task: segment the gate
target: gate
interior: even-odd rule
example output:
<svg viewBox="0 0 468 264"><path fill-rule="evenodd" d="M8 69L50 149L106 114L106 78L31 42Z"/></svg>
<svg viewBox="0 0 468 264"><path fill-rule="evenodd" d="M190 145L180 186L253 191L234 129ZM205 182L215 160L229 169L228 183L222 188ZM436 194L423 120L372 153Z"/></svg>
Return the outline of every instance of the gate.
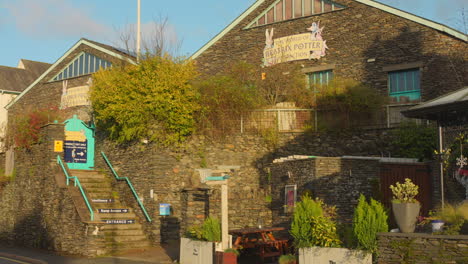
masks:
<svg viewBox="0 0 468 264"><path fill-rule="evenodd" d="M383 198L383 203L387 208L391 208L392 192L389 187L397 182L404 183L406 178L411 179L413 183L419 186L419 192L416 198L421 203L421 214L427 216L432 206L432 179L430 173L429 166L424 163L380 163L380 174L381 190Z"/></svg>

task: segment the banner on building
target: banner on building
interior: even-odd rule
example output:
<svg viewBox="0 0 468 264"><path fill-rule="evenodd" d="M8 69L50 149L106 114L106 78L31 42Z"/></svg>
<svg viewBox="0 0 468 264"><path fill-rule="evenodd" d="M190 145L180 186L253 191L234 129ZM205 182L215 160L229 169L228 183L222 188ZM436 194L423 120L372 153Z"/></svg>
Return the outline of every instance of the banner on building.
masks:
<svg viewBox="0 0 468 264"><path fill-rule="evenodd" d="M317 23L314 22L307 30L311 32L308 33L304 33L273 39L274 29L266 30L266 45L263 52L263 60L265 66L271 66L280 63L298 60L313 59L318 59L324 56L327 48L326 41L323 40L322 33L324 27L320 28L319 22Z"/></svg>

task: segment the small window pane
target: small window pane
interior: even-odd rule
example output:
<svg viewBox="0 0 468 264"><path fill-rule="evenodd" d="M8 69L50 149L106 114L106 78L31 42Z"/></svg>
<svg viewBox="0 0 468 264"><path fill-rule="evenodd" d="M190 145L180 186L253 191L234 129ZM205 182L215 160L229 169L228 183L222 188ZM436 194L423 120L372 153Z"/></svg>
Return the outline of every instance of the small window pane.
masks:
<svg viewBox="0 0 468 264"><path fill-rule="evenodd" d="M282 21L283 19L283 1L281 1L276 4L276 20L274 21Z"/></svg>
<svg viewBox="0 0 468 264"><path fill-rule="evenodd" d="M63 77L64 79L68 78L68 69L69 68L65 69L63 73Z"/></svg>
<svg viewBox="0 0 468 264"><path fill-rule="evenodd" d="M73 64L73 77L79 76L78 75L79 65L79 61L77 60L75 60Z"/></svg>
<svg viewBox="0 0 468 264"><path fill-rule="evenodd" d="M274 22L274 8L271 8L267 13L267 23L270 23Z"/></svg>
<svg viewBox="0 0 468 264"><path fill-rule="evenodd" d="M90 55L86 53L85 55L84 66L84 74L88 74L89 72L89 61Z"/></svg>
<svg viewBox="0 0 468 264"><path fill-rule="evenodd" d="M63 72L58 75L58 80L61 80L63 77Z"/></svg>
<svg viewBox="0 0 468 264"><path fill-rule="evenodd" d="M327 12L332 11L332 7L331 3L324 1L324 11Z"/></svg>
<svg viewBox="0 0 468 264"><path fill-rule="evenodd" d="M312 0L304 0L304 16L307 16L312 14Z"/></svg>
<svg viewBox="0 0 468 264"><path fill-rule="evenodd" d="M91 73L95 72L95 59L97 58L91 55L90 58L90 69L89 73Z"/></svg>
<svg viewBox="0 0 468 264"><path fill-rule="evenodd" d="M84 54L82 54L79 58L79 64L78 62L79 67L79 71L78 73L79 75L83 75L84 58Z"/></svg>
<svg viewBox="0 0 468 264"><path fill-rule="evenodd" d="M294 16L295 18L302 17L302 0L294 0Z"/></svg>
<svg viewBox="0 0 468 264"><path fill-rule="evenodd" d="M285 19L291 19L292 17L292 0L285 0Z"/></svg>
<svg viewBox="0 0 468 264"><path fill-rule="evenodd" d="M314 14L322 13L322 1L320 0L314 0Z"/></svg>
<svg viewBox="0 0 468 264"><path fill-rule="evenodd" d="M260 17L258 21L258 25L264 25L265 23L265 16L261 16L263 17Z"/></svg>

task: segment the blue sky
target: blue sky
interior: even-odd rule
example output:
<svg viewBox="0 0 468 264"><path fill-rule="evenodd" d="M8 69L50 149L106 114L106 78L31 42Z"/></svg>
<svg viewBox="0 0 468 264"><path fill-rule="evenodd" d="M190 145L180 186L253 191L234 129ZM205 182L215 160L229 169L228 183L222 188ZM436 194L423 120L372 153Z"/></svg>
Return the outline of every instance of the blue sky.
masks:
<svg viewBox="0 0 468 264"><path fill-rule="evenodd" d="M0 65L15 67L21 58L53 63L82 37L113 45L119 44L119 32L125 31L129 25L136 22L136 6L137 0L0 0ZM256 0L203 0L199 1L189 0L167 1L141 0L142 14L143 34L150 32L160 17L167 17L169 23L167 27L170 40L179 39L181 44L180 51L181 55L191 55L218 33L252 4ZM466 30L461 13L463 9L468 17L468 0L378 0L383 3L435 21L447 25L463 32Z"/></svg>

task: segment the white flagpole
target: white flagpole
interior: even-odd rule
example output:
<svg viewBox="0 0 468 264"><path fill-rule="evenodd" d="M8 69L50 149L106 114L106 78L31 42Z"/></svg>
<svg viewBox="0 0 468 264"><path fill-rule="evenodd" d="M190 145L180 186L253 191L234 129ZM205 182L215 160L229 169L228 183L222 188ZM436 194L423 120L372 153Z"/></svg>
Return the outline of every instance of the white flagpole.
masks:
<svg viewBox="0 0 468 264"><path fill-rule="evenodd" d="M140 0L137 0L137 42L136 46L137 45L136 49L137 53L137 62L139 62L140 58L140 43L141 35L140 18L140 13L141 5Z"/></svg>

